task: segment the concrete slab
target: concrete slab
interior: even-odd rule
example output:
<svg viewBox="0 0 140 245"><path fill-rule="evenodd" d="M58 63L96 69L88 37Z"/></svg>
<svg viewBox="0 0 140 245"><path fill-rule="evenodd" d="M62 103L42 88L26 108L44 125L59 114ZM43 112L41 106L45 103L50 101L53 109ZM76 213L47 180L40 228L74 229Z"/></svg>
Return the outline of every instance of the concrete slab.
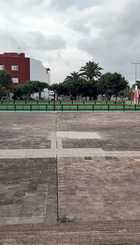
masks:
<svg viewBox="0 0 140 245"><path fill-rule="evenodd" d="M0 162L0 225L9 224L41 223L44 222L50 224L56 223L57 219L57 196L56 163L56 159L51 158L43 159L1 159Z"/></svg>
<svg viewBox="0 0 140 245"><path fill-rule="evenodd" d="M120 244L139 244L140 230L140 200L139 196L140 180L140 113L27 113L0 113L0 224L32 224L42 223L46 224L57 223L57 217L60 223L66 222L71 224L70 230L74 229L73 233L69 230L68 232L56 233L52 232L50 238L46 231L31 234L24 244L45 244L46 240L50 244ZM106 227L107 222L126 222L124 227L119 233L119 227L116 231L99 234L94 231L85 233L85 230L76 232L75 225L88 224L90 228L92 223L96 221ZM8 240L11 234L1 240L1 244L21 244L24 239L15 235L15 240ZM128 232L124 233L125 227L132 222L133 224ZM133 228L136 232L131 233ZM100 236L104 239L100 241ZM113 233L112 237L108 235Z"/></svg>
<svg viewBox="0 0 140 245"><path fill-rule="evenodd" d="M59 190L59 214L62 219L69 219L74 221L72 222L90 222L95 221L124 220L140 220L140 207L139 209L140 201L139 193L140 183L140 165L135 161L133 157L126 156L122 158L120 156L116 157L112 157L108 156L104 157L100 156L89 159L77 158L60 158L58 162Z"/></svg>

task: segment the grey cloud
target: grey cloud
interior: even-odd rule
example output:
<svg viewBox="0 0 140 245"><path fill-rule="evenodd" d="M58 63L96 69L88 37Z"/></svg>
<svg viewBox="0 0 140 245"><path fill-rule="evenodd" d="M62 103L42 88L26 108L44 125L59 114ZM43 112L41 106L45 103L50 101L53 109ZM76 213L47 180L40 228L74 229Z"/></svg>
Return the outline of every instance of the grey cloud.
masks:
<svg viewBox="0 0 140 245"><path fill-rule="evenodd" d="M78 43L78 47L82 50L86 51L90 55L91 55L101 61L104 66L107 70L112 69L112 71L117 70L125 74L126 74L127 78L131 80L132 79L132 75L130 70L131 62L140 57L140 50L139 46L140 42L140 34L139 30L140 18L139 12L140 6L140 2L137 0L133 0L128 2L126 7L123 12L117 14L112 16L112 19L108 17L98 21L98 28L100 28L100 35L97 37L99 38L89 37L81 39Z"/></svg>
<svg viewBox="0 0 140 245"><path fill-rule="evenodd" d="M63 10L74 6L74 7L82 9L82 8L86 8L100 4L100 3L105 0L75 0L77 1L73 0L21 0L23 1L15 0L1 0L0 2L0 6L7 6L8 8L8 5L14 9L15 7L18 8L26 8L30 9L33 8L38 7L38 8L42 6L50 6L53 10L55 9L60 10L64 11Z"/></svg>
<svg viewBox="0 0 140 245"><path fill-rule="evenodd" d="M130 63L136 59L140 59L140 51L139 47L140 39L139 25L140 21L139 8L140 10L140 0L118 0L116 5L116 0L21 0L0 0L1 15L0 18L1 23L0 34L0 43L1 51L23 51L32 53L36 53L36 57L40 57L46 61L48 56L56 58L54 54L60 51L63 55L57 59L62 63L63 57L67 58L68 62L74 65L82 61L91 56L97 60L107 70L114 70L125 73L129 78ZM73 49L79 51L71 57L71 50ZM126 4L124 9L122 3L122 1ZM74 55L78 58L73 59ZM73 30L76 31L73 36Z"/></svg>
<svg viewBox="0 0 140 245"><path fill-rule="evenodd" d="M17 39L12 33L6 32L2 32L1 30L0 35L0 43L1 51L5 51L3 52L10 51L20 51L24 48L23 47L25 48L26 47L25 42L24 44L21 40L17 40Z"/></svg>
<svg viewBox="0 0 140 245"><path fill-rule="evenodd" d="M66 41L60 36L56 35L52 35L46 36L43 34L39 32L31 32L26 34L26 39L25 37L27 44L28 42L29 47L33 46L32 47L33 49L44 50L55 50L64 49L66 46Z"/></svg>
<svg viewBox="0 0 140 245"><path fill-rule="evenodd" d="M95 5L100 3L102 1L98 0L85 0L87 1L83 0L52 0L50 4L50 6L51 6L56 9L58 10L67 9L74 6L74 7L82 9L83 8L87 8Z"/></svg>
<svg viewBox="0 0 140 245"><path fill-rule="evenodd" d="M28 15L32 16L33 13L37 14L38 13L41 17L41 13L43 14L46 10L48 2L44 0L21 0L23 1L17 0L0 0L0 6L3 11L2 14L6 13L5 14L7 15L8 14L12 16L13 15L20 16L18 15L24 16Z"/></svg>
<svg viewBox="0 0 140 245"><path fill-rule="evenodd" d="M20 33L14 33L16 34L11 33L1 32L0 35L0 40L1 50L5 51L8 50L10 51L15 50L17 51L22 50L34 50L43 51L48 50L46 51L53 50L60 50L65 48L66 46L66 42L59 36L51 35L47 37L41 33L40 32Z"/></svg>
<svg viewBox="0 0 140 245"><path fill-rule="evenodd" d="M82 33L82 34L86 34L90 33L91 28L90 27L87 23L80 23L82 22L78 20L76 21L75 21L69 24L70 28L72 28L74 31Z"/></svg>
<svg viewBox="0 0 140 245"><path fill-rule="evenodd" d="M20 1L18 0L8 0L4 1L6 0L1 0L0 4L4 6L4 5L7 6L9 5L15 7L16 6L17 7L24 6L28 5L28 7L37 5L38 6L42 4L43 2L44 4L44 0L29 0L31 1L25 0Z"/></svg>

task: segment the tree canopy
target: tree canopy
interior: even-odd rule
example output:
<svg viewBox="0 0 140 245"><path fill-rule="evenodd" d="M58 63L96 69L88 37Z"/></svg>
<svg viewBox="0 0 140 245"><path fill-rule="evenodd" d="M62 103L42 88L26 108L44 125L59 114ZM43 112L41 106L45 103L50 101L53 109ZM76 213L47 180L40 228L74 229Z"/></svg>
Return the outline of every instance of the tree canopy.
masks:
<svg viewBox="0 0 140 245"><path fill-rule="evenodd" d="M39 94L39 98L41 94L41 92L45 89L43 88L48 88L48 84L43 82L35 81L28 81L27 83L23 85L19 85L15 87L14 95L15 99L17 97L23 97L23 96L27 98L30 98L31 94L38 92Z"/></svg>
<svg viewBox="0 0 140 245"><path fill-rule="evenodd" d="M113 95L117 97L118 97L121 92L122 91L128 88L128 83L122 75L118 73L107 73L103 74L100 78L98 82L98 85L99 93L103 95L104 93L109 100Z"/></svg>
<svg viewBox="0 0 140 245"><path fill-rule="evenodd" d="M7 88L12 85L12 81L11 77L6 71L2 70L0 70L0 86Z"/></svg>
<svg viewBox="0 0 140 245"><path fill-rule="evenodd" d="M78 97L88 97L95 100L97 99L98 95L105 95L108 100L112 96L116 96L116 97L129 94L129 87L128 83L124 77L120 74L116 72L111 74L110 72L103 74L102 73L103 68L97 63L92 60L88 62L77 71L70 73L64 80L64 81L58 84L53 84L50 86L45 83L37 81L28 81L26 84L22 85L21 84L17 85L12 84L12 80L9 74L4 71L0 71L0 97L3 95L8 94L9 91L14 91L14 98L30 98L32 94L38 92L39 94L39 98L41 98L41 92L46 88L53 90L57 93L58 97L60 95L68 96L74 99ZM138 88L140 88L140 81L137 81Z"/></svg>
<svg viewBox="0 0 140 245"><path fill-rule="evenodd" d="M85 64L85 66L82 66L79 72L73 72L64 79L64 82L57 84L52 85L52 90L54 89L58 95L67 95L76 98L77 96L88 97L93 99L96 100L98 95L105 95L108 100L112 97L110 96L116 96L116 97L124 95L126 95L128 92L129 85L125 78L120 74L118 73L108 73L102 74L101 72L103 69L97 63L93 61L90 61Z"/></svg>
<svg viewBox="0 0 140 245"><path fill-rule="evenodd" d="M8 95L10 91L11 89L12 91L12 81L11 77L6 71L2 70L0 72L0 98L2 98L4 96L8 96Z"/></svg>
<svg viewBox="0 0 140 245"><path fill-rule="evenodd" d="M102 74L101 72L103 69L98 65L100 64L93 62L95 61L90 61L86 63L84 67L83 65L80 70L80 75L84 76L86 79L91 81L92 80L98 79L101 75Z"/></svg>

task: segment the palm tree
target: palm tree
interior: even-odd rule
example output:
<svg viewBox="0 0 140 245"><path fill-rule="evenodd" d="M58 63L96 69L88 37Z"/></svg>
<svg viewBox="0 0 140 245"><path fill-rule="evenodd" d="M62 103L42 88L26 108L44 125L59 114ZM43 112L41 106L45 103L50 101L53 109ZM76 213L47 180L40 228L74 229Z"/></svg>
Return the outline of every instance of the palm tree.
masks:
<svg viewBox="0 0 140 245"><path fill-rule="evenodd" d="M71 98L76 98L79 94L79 87L82 81L82 80L79 73L77 72L73 72L68 76L66 77L63 83L63 87L66 92L70 97L71 95Z"/></svg>
<svg viewBox="0 0 140 245"><path fill-rule="evenodd" d="M80 75L84 76L85 78L86 76L86 79L91 81L92 80L100 78L101 74L101 70L103 70L99 65L99 64L92 61L88 61L90 62L87 62L85 66L81 67L80 71Z"/></svg>
<svg viewBox="0 0 140 245"><path fill-rule="evenodd" d="M71 81L75 82L73 81L79 81L80 77L80 74L77 72L72 72L70 75L65 78L64 82L73 82Z"/></svg>

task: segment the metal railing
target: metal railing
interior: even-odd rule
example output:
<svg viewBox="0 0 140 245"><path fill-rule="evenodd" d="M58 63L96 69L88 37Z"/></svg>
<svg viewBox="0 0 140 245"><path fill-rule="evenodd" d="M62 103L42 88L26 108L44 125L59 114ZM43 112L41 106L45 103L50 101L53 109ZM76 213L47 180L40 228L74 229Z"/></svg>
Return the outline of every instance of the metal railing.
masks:
<svg viewBox="0 0 140 245"><path fill-rule="evenodd" d="M89 104L59 104L55 103L51 104L47 103L48 104L0 104L0 111L9 111L13 112L24 111L31 112L35 111L48 112L54 112L52 111L61 112L75 112L86 111L91 112L106 111L110 112L115 111L123 111L121 112L133 111L137 112L140 111L140 104L136 105L128 104L125 103L121 104L97 104L93 103Z"/></svg>

